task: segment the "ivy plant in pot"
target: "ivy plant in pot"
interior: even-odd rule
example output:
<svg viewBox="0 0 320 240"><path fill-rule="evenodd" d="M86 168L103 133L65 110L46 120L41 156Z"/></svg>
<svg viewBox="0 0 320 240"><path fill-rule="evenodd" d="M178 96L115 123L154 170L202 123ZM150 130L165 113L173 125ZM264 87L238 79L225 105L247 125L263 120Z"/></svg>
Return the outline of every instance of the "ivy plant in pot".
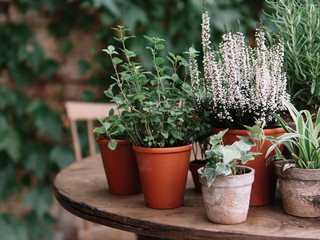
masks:
<svg viewBox="0 0 320 240"><path fill-rule="evenodd" d="M200 181L202 185L202 193L208 219L213 222L223 224L237 224L245 221L248 213L251 188L254 178L255 169L241 165L236 165L239 163L246 164L248 160L253 160L255 155L261 154L256 152L249 152L252 147L257 144L251 139L239 136L240 141L236 141L231 145L223 145L223 135L229 130L227 129L210 137L211 150L206 151L208 162L205 167L198 169L200 175L201 173Z"/></svg>
<svg viewBox="0 0 320 240"><path fill-rule="evenodd" d="M159 38L144 36L151 44L147 47L153 59L153 69L149 71L144 70L143 66L137 60L137 54L127 49L126 41L132 37L127 34L129 30L119 25L116 29L121 47L118 52L113 45L104 50L110 55L115 70L114 83L106 92L119 106L129 119L127 129L132 142L138 165L146 205L152 208L163 209L174 208L183 205L188 168L191 153L193 132L199 122L192 106L191 99L193 94L191 87L186 81L187 74L185 74L188 63L181 57L169 52L167 58L168 65L166 65L165 59L159 56L159 52L164 48L163 40ZM116 84L120 92L114 96L112 89ZM123 55L123 60L117 57Z"/></svg>
<svg viewBox="0 0 320 240"><path fill-rule="evenodd" d="M279 113L286 110L281 101L289 99L289 95L286 92L286 75L283 71L283 45L281 41L277 44L271 46L267 46L264 32L259 28L256 33L256 44L255 48L251 48L246 42L245 38L241 32L224 34L223 39L216 51L211 50L209 17L207 12L204 12L202 22L202 44L204 56L203 59L203 77L196 73L199 71L195 64L191 65L190 75L194 92L203 92L209 104L206 110L210 112L211 119L210 120L214 134L228 127L229 129L223 138L225 144L230 145L237 140L237 135L242 136L249 137L250 130L245 129L243 125L252 126L257 122L266 123L266 127L263 131L266 136L272 136L277 137L285 133L281 126L276 126L276 119L270 113ZM267 150L272 144L266 140L261 150L263 154L255 157L255 160L248 163L256 172L251 195L250 205L255 206L264 205L273 201L274 197L276 182L276 177L274 173L274 166L271 162L266 168L266 160L264 156Z"/></svg>
<svg viewBox="0 0 320 240"><path fill-rule="evenodd" d="M115 114L114 109L110 109L108 117L104 118L98 118L98 119L102 126L94 128L93 132L96 133L96 140L99 146L100 151L105 172L110 193L122 195L125 194L132 194L141 192L141 185L136 160L132 148L132 144L128 139L128 135L126 127L126 117L124 111L123 113Z"/></svg>
<svg viewBox="0 0 320 240"><path fill-rule="evenodd" d="M272 158L283 159L275 164L279 182L280 190L282 196L283 208L285 212L291 215L302 217L320 217L320 139L319 135L320 131L320 108L318 111L313 122L313 115L307 110L298 111L290 102L284 102L295 124L296 130L290 127L280 116L276 115L275 116L278 120L286 132L283 136L276 138L269 138L275 144L271 147L270 147L267 153L268 154L275 149L278 154ZM291 154L292 159L288 159L282 155L278 147L280 143L285 146Z"/></svg>

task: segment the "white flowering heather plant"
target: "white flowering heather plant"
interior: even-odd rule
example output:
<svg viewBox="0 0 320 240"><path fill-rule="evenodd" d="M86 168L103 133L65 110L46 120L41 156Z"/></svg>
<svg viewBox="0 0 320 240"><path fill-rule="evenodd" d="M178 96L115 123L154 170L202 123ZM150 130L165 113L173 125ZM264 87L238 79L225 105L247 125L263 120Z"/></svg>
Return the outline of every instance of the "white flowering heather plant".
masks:
<svg viewBox="0 0 320 240"><path fill-rule="evenodd" d="M281 41L277 44L270 46L266 45L265 33L259 28L256 32L256 44L255 48L251 48L247 43L244 36L241 32L233 33L227 33L223 35L223 40L216 51L211 49L210 34L210 26L208 13L204 11L202 19L202 44L204 56L203 57L203 78L199 77L195 55L190 54L190 73L193 89L195 93L197 103L203 107L203 103L208 102L209 109L211 117L211 122L215 126L234 129L243 128L243 125L253 126L256 120L272 125L276 119L269 113L278 113L285 110L282 102L289 99L286 89L287 80L286 74L283 70L284 47Z"/></svg>

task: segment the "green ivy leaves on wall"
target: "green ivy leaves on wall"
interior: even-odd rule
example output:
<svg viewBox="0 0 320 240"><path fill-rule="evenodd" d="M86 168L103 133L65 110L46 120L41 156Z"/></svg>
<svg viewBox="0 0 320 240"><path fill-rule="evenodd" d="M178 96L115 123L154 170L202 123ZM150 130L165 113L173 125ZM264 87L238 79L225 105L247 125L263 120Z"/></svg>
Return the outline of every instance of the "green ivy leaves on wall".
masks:
<svg viewBox="0 0 320 240"><path fill-rule="evenodd" d="M24 93L24 86L31 86L39 81L54 81L57 72L61 66L55 60L46 58L45 51L37 40L35 32L27 22L12 22L0 26L0 162L0 199L5 202L13 194L27 190L23 203L31 209L22 216L15 216L8 212L0 212L0 240L50 239L53 235L52 226L53 220L48 211L52 203L52 194L50 190L51 174L65 167L74 161L74 157L70 139L70 131L64 128L58 111L50 108L44 103L44 99L31 99ZM109 43L114 43L111 27L121 24L132 29L136 36L129 47L141 56L140 60L148 68L151 62L150 55L145 52L146 39L142 35L157 36L166 40L166 47L171 51L177 54L181 54L193 44L195 48L200 50L200 28L202 9L202 1L196 0L85 0L71 0L67 1L59 0L14 0L13 4L21 14L26 14L31 11L36 12L39 16L48 20L47 32L58 41L62 53L67 55L74 50L75 46L70 37L72 31L79 30L89 34L94 34L94 41L90 48L81 50L86 52L89 58L94 59L94 63L82 58L78 63L78 73L85 76L92 73L88 78L92 86L101 86L101 89L106 89L111 75L111 64L105 54L101 50ZM243 31L255 27L255 23L258 19L262 1L246 0L207 0L207 7L210 14L214 33L217 37L223 30L223 26L225 22L233 29L238 19L242 20ZM93 92L86 91L80 94L84 100L90 100L94 98ZM95 72L91 71L93 63L100 66L100 70ZM87 144L84 139L80 145ZM86 138L80 133L81 139Z"/></svg>

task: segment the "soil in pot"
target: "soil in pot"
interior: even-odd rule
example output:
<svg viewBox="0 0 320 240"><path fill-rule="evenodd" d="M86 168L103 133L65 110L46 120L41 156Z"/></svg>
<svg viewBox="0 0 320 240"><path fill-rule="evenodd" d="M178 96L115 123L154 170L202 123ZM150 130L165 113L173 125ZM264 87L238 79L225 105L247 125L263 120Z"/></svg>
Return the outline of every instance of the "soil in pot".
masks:
<svg viewBox="0 0 320 240"><path fill-rule="evenodd" d="M133 151L131 142L126 140L118 140L118 144L116 150L109 150L108 145L109 140L105 140L95 139L98 143L102 159L107 180L108 186L110 193L120 195L133 194L141 192L141 186L139 174L134 152Z"/></svg>
<svg viewBox="0 0 320 240"><path fill-rule="evenodd" d="M311 218L320 217L320 169L308 169L290 168L284 171L283 170L284 161L280 161L275 163L276 173L278 176L278 180L281 193L282 196L283 210L288 214L300 217L309 217Z"/></svg>
<svg viewBox="0 0 320 240"><path fill-rule="evenodd" d="M265 141L264 145L260 151L263 154L255 156L254 160L248 162L246 165L254 169L255 171L255 179L252 188L250 200L250 206L260 206L272 203L274 199L277 179L274 169L274 161L271 161L268 165L265 156L267 151L272 145L270 141ZM241 136L249 138L251 137L248 134L249 130L243 130L230 129L223 137L224 145L230 145L239 140L237 136ZM269 136L278 137L285 133L284 129L280 127L275 127L277 128L264 129L265 136ZM214 134L224 129L213 129ZM256 151L256 147L252 147L251 151Z"/></svg>
<svg viewBox="0 0 320 240"><path fill-rule="evenodd" d="M201 175L203 168L198 169L200 181L202 186L202 193L207 216L209 220L215 223L224 224L238 224L246 221L249 207L250 194L252 185L254 178L255 170L251 168L242 166L237 167L243 168L247 168L249 171L245 174L236 175L232 176L220 176L216 177L211 186L208 187L206 178L202 178Z"/></svg>
<svg viewBox="0 0 320 240"><path fill-rule="evenodd" d="M179 207L183 205L189 163L192 145L187 145L187 146L164 148L147 148L134 146L133 149L136 155L145 201L147 207L159 209L167 209Z"/></svg>

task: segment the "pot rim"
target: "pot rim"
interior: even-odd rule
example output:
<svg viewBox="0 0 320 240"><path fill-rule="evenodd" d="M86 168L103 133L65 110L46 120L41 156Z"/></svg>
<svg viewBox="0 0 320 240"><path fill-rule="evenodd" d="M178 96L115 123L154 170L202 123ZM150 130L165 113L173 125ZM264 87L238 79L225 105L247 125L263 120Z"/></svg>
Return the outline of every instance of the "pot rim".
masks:
<svg viewBox="0 0 320 240"><path fill-rule="evenodd" d="M192 148L192 144L188 144L188 145L176 147L153 148L141 147L137 146L133 146L133 150L136 152L149 153L168 153L181 152L190 151Z"/></svg>
<svg viewBox="0 0 320 240"><path fill-rule="evenodd" d="M219 187L230 187L228 183L232 182L233 187L238 187L243 186L250 185L253 183L254 179L255 171L253 168L247 166L235 165L239 168L245 168L251 170L250 172L243 174L237 175L221 176L217 176L213 182L214 183L210 186ZM207 187L207 183L206 178L202 178L202 172L204 168L205 167L202 167L198 169L199 179L201 183L201 184L205 184ZM246 180L241 180L241 179L245 179Z"/></svg>
<svg viewBox="0 0 320 240"><path fill-rule="evenodd" d="M280 126L275 126L275 127L263 129L263 132L267 135L271 133L273 134L276 133L285 133L285 130ZM229 129L227 132L228 135L242 135L246 134L251 131L250 130L244 129ZM225 130L225 128L211 128L214 129L212 130L217 132Z"/></svg>
<svg viewBox="0 0 320 240"><path fill-rule="evenodd" d="M120 140L116 139L119 146L120 145L133 144L128 140ZM107 143L111 140L108 140L96 138L96 142L99 144L109 144Z"/></svg>
<svg viewBox="0 0 320 240"><path fill-rule="evenodd" d="M311 169L293 168L289 168L284 171L283 170L283 164L287 161L283 160L280 160L275 162L275 171L278 176L284 178L299 180L310 181L320 181L320 169Z"/></svg>

